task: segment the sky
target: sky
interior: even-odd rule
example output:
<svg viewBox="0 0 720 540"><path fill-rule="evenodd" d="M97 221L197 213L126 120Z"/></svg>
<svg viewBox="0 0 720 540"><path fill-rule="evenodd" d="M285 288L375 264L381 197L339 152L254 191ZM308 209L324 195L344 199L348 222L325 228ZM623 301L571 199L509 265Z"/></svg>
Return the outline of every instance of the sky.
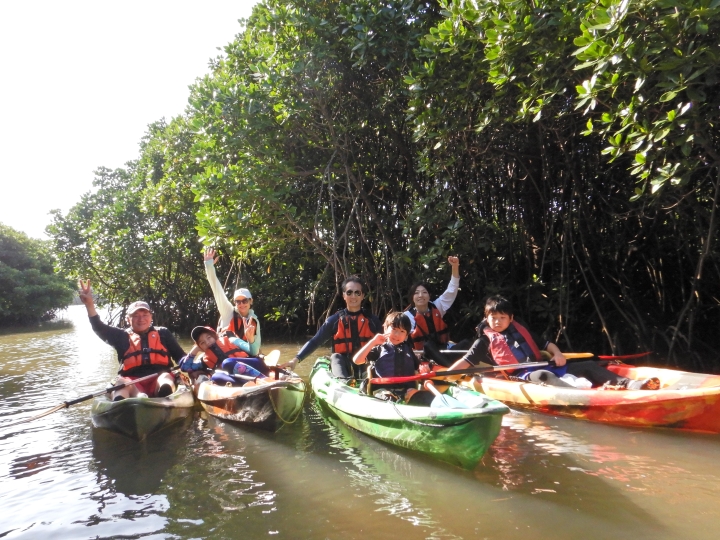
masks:
<svg viewBox="0 0 720 540"><path fill-rule="evenodd" d="M164 117L168 120L183 113L189 94L188 87L197 79L209 72L208 64L241 29L238 19L249 17L256 0L206 0L202 2L182 0L136 0L112 1L62 0L17 1L1 0L0 6L0 222L35 238L47 238L43 231L50 222L49 212L55 208L66 212L92 187L93 171L102 166L115 169L138 157L140 140L149 124Z"/></svg>

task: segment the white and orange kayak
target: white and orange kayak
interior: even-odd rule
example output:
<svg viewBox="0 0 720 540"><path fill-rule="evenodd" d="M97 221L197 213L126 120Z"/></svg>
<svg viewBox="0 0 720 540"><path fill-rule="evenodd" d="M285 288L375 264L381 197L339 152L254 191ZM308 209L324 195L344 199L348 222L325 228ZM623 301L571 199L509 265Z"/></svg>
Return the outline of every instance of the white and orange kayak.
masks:
<svg viewBox="0 0 720 540"><path fill-rule="evenodd" d="M584 389L540 385L524 381L515 381L497 377L476 377L464 383L471 388L512 407L529 409L548 414L611 424L636 427L662 427L710 433L720 433L720 375L713 375L650 367L637 367L624 364L612 365L606 367L620 376L638 380L656 377L662 382L659 390L632 390Z"/></svg>

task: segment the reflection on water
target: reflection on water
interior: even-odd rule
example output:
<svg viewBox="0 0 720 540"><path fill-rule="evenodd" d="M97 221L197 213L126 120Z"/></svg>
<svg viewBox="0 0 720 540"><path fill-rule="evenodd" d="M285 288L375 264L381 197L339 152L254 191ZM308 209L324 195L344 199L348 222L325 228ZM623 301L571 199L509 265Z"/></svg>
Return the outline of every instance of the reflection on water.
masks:
<svg viewBox="0 0 720 540"><path fill-rule="evenodd" d="M298 421L273 434L227 424L201 413L140 443L90 427L90 401L3 431L2 425L32 416L65 400L101 390L117 370L116 354L92 333L81 305L68 311L66 322L23 333L0 333L0 506L0 538L257 538L271 536L291 538L429 538L564 539L627 538L642 539L715 538L715 524L720 514L720 437L655 430L634 430L526 413L507 414L499 437L474 471L466 471L372 439L323 414L311 399ZM291 357L297 346L280 346L284 357ZM307 378L311 362L301 363L299 373Z"/></svg>
<svg viewBox="0 0 720 540"><path fill-rule="evenodd" d="M342 456L342 461L350 465L348 473L353 485L366 490L376 506L375 512L381 512L390 516L395 516L415 526L422 527L428 536L434 538L456 538L453 534L448 533L432 515L432 507L418 504L418 494L425 496L426 488L417 480L412 460L402 455L408 450L393 448L380 441L376 441L352 429L336 418L327 416L329 446L339 451ZM316 404L318 412L321 407ZM446 465L438 463L441 467Z"/></svg>
<svg viewBox="0 0 720 540"><path fill-rule="evenodd" d="M11 477L19 479L39 473L49 465L51 461L51 456L46 454L34 454L36 455L24 456L13 459L10 466L9 475Z"/></svg>
<svg viewBox="0 0 720 540"><path fill-rule="evenodd" d="M168 471L179 460L179 453L185 444L185 434L190 418L168 427L162 437L150 437L141 442L104 430L93 428L92 433L92 455L95 461L89 465L97 468L97 484L109 492L116 492L128 495L142 495L156 492Z"/></svg>

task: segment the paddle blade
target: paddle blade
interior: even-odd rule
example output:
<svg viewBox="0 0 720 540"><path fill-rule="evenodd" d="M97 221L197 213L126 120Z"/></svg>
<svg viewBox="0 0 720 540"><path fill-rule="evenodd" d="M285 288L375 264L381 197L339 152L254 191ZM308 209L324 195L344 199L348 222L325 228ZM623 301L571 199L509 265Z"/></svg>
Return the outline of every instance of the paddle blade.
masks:
<svg viewBox="0 0 720 540"><path fill-rule="evenodd" d="M470 408L466 405L455 398L444 394L439 395L441 396L436 396L433 400L430 406L432 408L444 408L465 409Z"/></svg>
<svg viewBox="0 0 720 540"><path fill-rule="evenodd" d="M265 356L263 360L266 366L273 367L277 366L279 359L280 359L281 351L276 349L277 350L273 350Z"/></svg>
<svg viewBox="0 0 720 540"><path fill-rule="evenodd" d="M426 381L423 386L436 395L430 405L431 408L455 408L466 409L470 407L455 398L441 393L431 381Z"/></svg>

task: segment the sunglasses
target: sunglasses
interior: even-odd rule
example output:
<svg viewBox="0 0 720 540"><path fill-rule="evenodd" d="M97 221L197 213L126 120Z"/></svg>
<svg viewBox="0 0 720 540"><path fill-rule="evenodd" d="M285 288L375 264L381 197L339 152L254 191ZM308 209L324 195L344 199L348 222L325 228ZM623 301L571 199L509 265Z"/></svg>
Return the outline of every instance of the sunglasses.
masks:
<svg viewBox="0 0 720 540"><path fill-rule="evenodd" d="M363 294L361 290L347 290L343 293L347 296L352 296L353 294L356 296L360 296Z"/></svg>
<svg viewBox="0 0 720 540"><path fill-rule="evenodd" d="M241 305L248 304L250 300L246 298L241 299L235 300L235 302L237 305Z"/></svg>

